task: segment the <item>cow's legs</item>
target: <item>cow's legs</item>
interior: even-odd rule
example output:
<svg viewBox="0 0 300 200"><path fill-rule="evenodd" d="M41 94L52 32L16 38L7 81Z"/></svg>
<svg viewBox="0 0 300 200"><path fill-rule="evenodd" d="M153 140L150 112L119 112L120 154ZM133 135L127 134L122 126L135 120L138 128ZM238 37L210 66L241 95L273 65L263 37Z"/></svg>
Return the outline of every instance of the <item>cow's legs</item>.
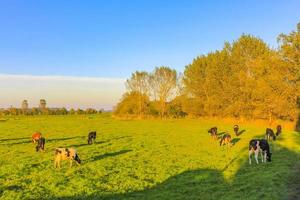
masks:
<svg viewBox="0 0 300 200"><path fill-rule="evenodd" d="M264 162L264 155L262 151L260 151L260 155L261 155L262 162Z"/></svg>
<svg viewBox="0 0 300 200"><path fill-rule="evenodd" d="M249 150L249 163L251 166L251 160L252 150Z"/></svg>
<svg viewBox="0 0 300 200"><path fill-rule="evenodd" d="M255 150L254 154L255 152L255 159L257 164L259 164L258 159L258 155L259 151L257 150Z"/></svg>
<svg viewBox="0 0 300 200"><path fill-rule="evenodd" d="M55 158L54 166L55 168L59 168L60 170L60 160L56 159Z"/></svg>

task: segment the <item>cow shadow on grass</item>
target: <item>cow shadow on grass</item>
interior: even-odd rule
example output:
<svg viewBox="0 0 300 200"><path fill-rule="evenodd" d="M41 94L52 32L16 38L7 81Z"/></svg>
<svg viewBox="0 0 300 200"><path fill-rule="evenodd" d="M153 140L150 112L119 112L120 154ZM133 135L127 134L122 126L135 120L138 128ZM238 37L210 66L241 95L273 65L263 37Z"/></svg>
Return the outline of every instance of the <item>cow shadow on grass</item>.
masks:
<svg viewBox="0 0 300 200"><path fill-rule="evenodd" d="M84 136L76 136L72 137L68 137L60 138L55 138L47 139L46 137L47 142L53 142L62 141L76 139L80 138L83 139L86 137Z"/></svg>
<svg viewBox="0 0 300 200"><path fill-rule="evenodd" d="M106 154L96 156L91 158L90 161L96 161L104 159L108 157L112 157L127 153L133 151L131 150L120 150L120 151L109 153L104 153Z"/></svg>
<svg viewBox="0 0 300 200"><path fill-rule="evenodd" d="M288 199L295 200L299 198L300 162L299 163L300 155L281 146L280 148L273 152L273 161L269 163L262 163L249 165L247 158L239 158L239 155L228 162L222 170L210 169L205 168L185 171L169 178L158 184L140 191L131 191L126 193L104 194L99 191L89 195L84 194L75 196L57 197L48 198L55 200L108 199L160 199L164 200L175 199L188 199L211 200L220 199L224 200L239 199L251 200L258 199ZM236 173L233 173L231 178L225 178L223 174L234 163L240 166ZM108 156L114 155L114 153L111 155L102 155L96 159L102 159ZM284 164L281 160L285 160Z"/></svg>
<svg viewBox="0 0 300 200"><path fill-rule="evenodd" d="M221 136L227 132L219 132L221 133L217 133L217 136Z"/></svg>
<svg viewBox="0 0 300 200"><path fill-rule="evenodd" d="M32 143L32 141L30 140L25 140L27 141L23 141L11 143L1 143L1 145L13 145L26 144ZM27 139L28 139L28 138L27 137Z"/></svg>
<svg viewBox="0 0 300 200"><path fill-rule="evenodd" d="M4 142L11 141L18 140L31 139L28 137L22 137L18 138L12 138L4 139L0 139L0 142Z"/></svg>
<svg viewBox="0 0 300 200"><path fill-rule="evenodd" d="M236 136L239 136L243 134L246 130L242 129L244 130L239 131Z"/></svg>
<svg viewBox="0 0 300 200"><path fill-rule="evenodd" d="M95 141L91 144L88 144L88 142L80 144L69 145L65 147L74 147L75 148L87 146L92 146L106 143L106 141Z"/></svg>
<svg viewBox="0 0 300 200"><path fill-rule="evenodd" d="M242 139L240 138L233 138L231 141L231 143L233 146L237 144L235 143L237 143Z"/></svg>

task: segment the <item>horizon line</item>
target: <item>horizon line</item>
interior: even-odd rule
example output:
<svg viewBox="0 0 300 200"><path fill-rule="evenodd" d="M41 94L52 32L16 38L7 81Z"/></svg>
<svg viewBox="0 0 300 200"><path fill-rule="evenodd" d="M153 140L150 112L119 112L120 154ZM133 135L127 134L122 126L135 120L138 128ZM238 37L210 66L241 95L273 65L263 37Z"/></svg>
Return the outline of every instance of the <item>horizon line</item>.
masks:
<svg viewBox="0 0 300 200"><path fill-rule="evenodd" d="M41 75L21 74L12 74L0 73L0 79L17 79L30 80L37 81L42 80L47 81L75 81L94 82L125 82L126 80L126 78L119 78L107 77L103 77L83 76L78 76L58 75Z"/></svg>

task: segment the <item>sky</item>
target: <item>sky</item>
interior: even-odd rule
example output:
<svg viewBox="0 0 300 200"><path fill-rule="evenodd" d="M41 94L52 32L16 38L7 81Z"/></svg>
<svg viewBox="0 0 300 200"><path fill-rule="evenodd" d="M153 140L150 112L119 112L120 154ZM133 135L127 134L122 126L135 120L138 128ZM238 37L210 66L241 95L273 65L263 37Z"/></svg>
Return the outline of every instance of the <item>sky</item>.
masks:
<svg viewBox="0 0 300 200"><path fill-rule="evenodd" d="M225 41L231 42L237 39L241 34L245 33L260 37L272 47L277 48L276 37L281 33L288 33L296 28L296 24L300 22L300 1L294 0L247 0L243 1L233 0L225 1L177 0L100 0L90 1L50 0L46 1L30 0L0 0L0 107L15 106L20 106L22 99L28 99L32 106L36 106L40 98L46 98L49 106L110 108L117 103L125 89L124 82L134 71L141 70L152 71L155 66L168 66L182 72L187 65L197 56L222 48Z"/></svg>

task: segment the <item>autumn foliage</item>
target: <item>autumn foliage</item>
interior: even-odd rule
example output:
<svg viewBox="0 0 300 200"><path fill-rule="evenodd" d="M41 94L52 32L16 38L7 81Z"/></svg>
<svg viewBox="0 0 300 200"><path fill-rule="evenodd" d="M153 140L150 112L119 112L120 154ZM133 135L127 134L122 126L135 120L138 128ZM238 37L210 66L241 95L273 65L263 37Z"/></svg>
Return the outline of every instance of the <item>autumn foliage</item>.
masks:
<svg viewBox="0 0 300 200"><path fill-rule="evenodd" d="M153 72L138 72L133 73L131 78L126 81L127 91L117 106L115 107L114 114L120 116L132 116L141 118L146 116L167 117L199 116L244 118L273 120L274 119L295 120L298 114L297 99L299 97L300 81L300 23L296 31L286 34L279 35L278 40L278 49L271 49L263 40L255 36L243 34L241 37L231 43L225 42L224 47L220 50L196 57L190 64L186 66L182 77L174 70L168 67L156 67Z"/></svg>

